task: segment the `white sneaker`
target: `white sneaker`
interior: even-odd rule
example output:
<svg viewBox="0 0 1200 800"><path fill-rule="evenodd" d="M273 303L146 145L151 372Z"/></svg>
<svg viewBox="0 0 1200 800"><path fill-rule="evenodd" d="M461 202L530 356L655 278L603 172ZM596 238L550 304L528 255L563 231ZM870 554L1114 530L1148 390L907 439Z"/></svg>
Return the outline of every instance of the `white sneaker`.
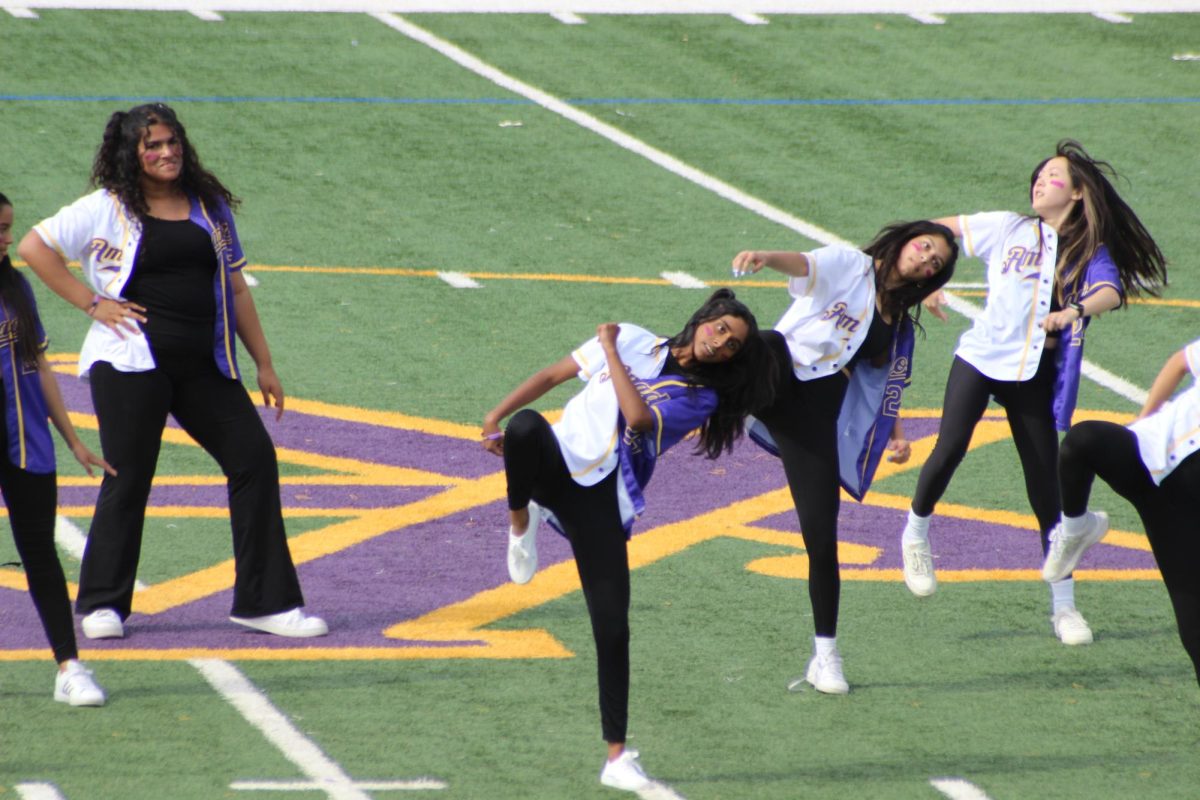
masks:
<svg viewBox="0 0 1200 800"><path fill-rule="evenodd" d="M1094 639L1092 630L1080 612L1074 608L1065 608L1055 613L1051 619L1055 633L1062 643L1066 645L1083 645L1092 643Z"/></svg>
<svg viewBox="0 0 1200 800"><path fill-rule="evenodd" d="M1101 540L1108 531L1109 521L1106 512L1085 512L1085 526L1082 532L1075 535L1067 535L1063 521L1058 523L1050 533L1050 543L1042 570L1043 580L1051 583L1059 581L1071 574L1086 550Z"/></svg>
<svg viewBox="0 0 1200 800"><path fill-rule="evenodd" d="M94 611L84 617L81 624L84 635L91 639L124 638L123 622L117 610L109 608L102 608Z"/></svg>
<svg viewBox="0 0 1200 800"><path fill-rule="evenodd" d="M800 691L805 683L810 684L820 692L831 694L848 694L849 686L843 674L841 656L836 653L825 657L814 655L810 660L804 677L793 679L788 685L788 691Z"/></svg>
<svg viewBox="0 0 1200 800"><path fill-rule="evenodd" d="M649 786L653 781L646 775L638 761L638 751L626 748L615 760L607 760L600 774L600 781L603 785L618 789L629 791L639 791Z"/></svg>
<svg viewBox="0 0 1200 800"><path fill-rule="evenodd" d="M930 546L927 540L921 542L902 545L903 572L906 585L913 594L920 597L930 596L936 591L937 583Z"/></svg>
<svg viewBox="0 0 1200 800"><path fill-rule="evenodd" d="M231 616L229 618L232 622L275 635L294 638L304 638L322 636L328 634L328 627L324 620L318 617L307 615L298 607L288 611L275 614L251 618Z"/></svg>
<svg viewBox="0 0 1200 800"><path fill-rule="evenodd" d="M532 579L537 570L538 564L536 537L541 515L540 507L534 501L528 504L529 520L525 533L519 536L515 535L510 525L508 541L507 562L510 579L516 584L526 584Z"/></svg>
<svg viewBox="0 0 1200 800"><path fill-rule="evenodd" d="M53 697L55 701L66 703L72 706L87 706L96 707L103 706L106 700L105 693L93 679L92 672L77 660L71 659L66 662L66 669L57 673Z"/></svg>

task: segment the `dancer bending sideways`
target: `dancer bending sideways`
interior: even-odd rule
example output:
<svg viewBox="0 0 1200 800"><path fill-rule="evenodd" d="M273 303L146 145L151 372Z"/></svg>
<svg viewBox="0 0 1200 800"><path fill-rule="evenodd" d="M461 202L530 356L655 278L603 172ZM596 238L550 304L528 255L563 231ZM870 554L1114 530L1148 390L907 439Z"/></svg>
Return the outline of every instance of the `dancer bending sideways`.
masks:
<svg viewBox="0 0 1200 800"><path fill-rule="evenodd" d="M596 645L601 727L609 751L599 779L606 786L637 792L651 783L632 750L625 749L630 677L629 652L630 574L626 547L635 518L644 510L643 492L662 453L698 428L697 450L714 459L740 436L747 412L769 401L774 382L752 312L727 289L717 290L678 334L668 339L628 323L599 325L596 337L526 380L484 417L484 448L504 458L510 516L508 567L513 582L527 583L537 569L536 535L542 518L564 534L572 546ZM560 421L552 426L537 411L522 408L577 375L587 385L567 403ZM503 434L498 426L513 413Z"/></svg>
<svg viewBox="0 0 1200 800"><path fill-rule="evenodd" d="M1050 533L1051 542L1043 568L1043 578L1052 583L1071 573L1086 550L1102 539L1109 526L1105 513L1086 511L1094 478L1098 476L1133 504L1141 519L1173 606L1180 637L1200 682L1200 517L1197 513L1197 499L1200 495L1200 380L1174 399L1168 399L1188 374L1200 379L1200 338L1169 358L1154 382L1138 419L1127 427L1104 421L1084 421L1071 428L1061 444L1059 466L1063 514L1060 524Z"/></svg>
<svg viewBox="0 0 1200 800"><path fill-rule="evenodd" d="M1037 164L1029 179L1029 196L1034 215L992 212L941 219L961 238L967 254L986 260L988 292L985 310L961 339L948 377L937 443L921 471L901 541L906 585L917 596L928 596L937 589L929 536L930 518L968 448L975 427L993 396L1004 408L1021 463L1027 495L1039 525L1043 554L1061 510L1057 478L1058 432L1069 428L1081 373L1084 333L1090 318L1123 305L1127 296L1156 292L1166 281L1166 262L1154 240L1105 176L1114 173L1109 164L1092 158L1076 141L1062 140L1053 155ZM1075 606L1074 581L1066 575L1051 586L1051 625L1058 638L1068 646L1092 642L1092 630ZM944 298L934 298L931 310Z"/></svg>
<svg viewBox="0 0 1200 800"><path fill-rule="evenodd" d="M837 525L840 503L839 480L858 500L865 494L886 445L892 461L905 462L911 454L898 419L901 393L910 376L915 320L923 300L951 279L958 250L952 231L928 220L888 225L865 248L823 247L810 252L744 251L733 259L734 275L753 273L767 266L788 276L788 290L794 301L770 333L765 334L770 352L782 375L773 403L757 411L751 437L781 458L798 517L809 564L809 593L815 628L813 650L805 674L788 685L793 691L808 683L823 693L843 694L849 691L836 641L840 596Z"/></svg>
<svg viewBox="0 0 1200 800"><path fill-rule="evenodd" d="M103 706L107 697L79 659L67 585L54 539L57 508L57 484L55 451L47 420L52 421L76 459L91 476L95 465L115 476L113 468L91 452L79 438L69 418L54 375L44 353L48 343L29 282L13 268L7 252L13 241L14 209L6 195L0 194L0 325L0 380L3 390L0 394L0 487L16 547L26 575L29 592L58 666L53 699L75 706Z"/></svg>

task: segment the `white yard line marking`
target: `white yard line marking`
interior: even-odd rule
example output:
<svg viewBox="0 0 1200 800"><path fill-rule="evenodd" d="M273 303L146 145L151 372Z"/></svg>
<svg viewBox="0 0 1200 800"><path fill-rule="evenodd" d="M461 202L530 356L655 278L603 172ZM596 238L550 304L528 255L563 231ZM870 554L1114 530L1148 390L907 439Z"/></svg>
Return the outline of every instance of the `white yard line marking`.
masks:
<svg viewBox="0 0 1200 800"><path fill-rule="evenodd" d="M82 560L84 550L86 543L86 534L68 518L58 515L55 522L55 540L58 545L76 560ZM134 587L136 591L144 590L148 586L140 580L135 580Z"/></svg>
<svg viewBox="0 0 1200 800"><path fill-rule="evenodd" d="M220 14L214 10L198 8L196 9L189 9L189 13L204 21L219 22L223 22L224 20Z"/></svg>
<svg viewBox="0 0 1200 800"><path fill-rule="evenodd" d="M749 12L738 12L731 15L734 19L747 25L766 25L770 23L768 19L755 13Z"/></svg>
<svg viewBox="0 0 1200 800"><path fill-rule="evenodd" d="M21 783L15 785L17 795L24 800L65 800L64 796L60 792L57 787L49 783Z"/></svg>
<svg viewBox="0 0 1200 800"><path fill-rule="evenodd" d="M442 54L461 66L526 99L591 131L677 175L746 209L823 244L850 247L855 246L831 232L758 199L578 109L543 91L512 77L453 44L392 13L379 13L371 15L386 25ZM1085 360L1084 375L1138 405L1144 403L1145 391ZM952 309L973 319L981 312L978 307L946 291L948 303Z"/></svg>
<svg viewBox="0 0 1200 800"><path fill-rule="evenodd" d="M832 233L781 210L689 165L670 155L580 110L545 92L508 75L471 54L403 18L390 13L379 13L370 15L386 25L442 54L461 66L520 96L593 132L679 176L764 217L822 243L853 246Z"/></svg>
<svg viewBox="0 0 1200 800"><path fill-rule="evenodd" d="M930 779L930 784L940 792L952 800L991 800L985 792L973 784L960 778Z"/></svg>
<svg viewBox="0 0 1200 800"><path fill-rule="evenodd" d="M313 790L321 791L334 800L371 800L364 785L354 781L313 742L301 733L284 714L275 707L265 695L232 664L218 659L194 659L189 661L225 700L235 707L250 724L256 728L291 762L314 784ZM431 779L419 779L423 785L412 788L444 789L447 784Z"/></svg>
<svg viewBox="0 0 1200 800"><path fill-rule="evenodd" d="M23 7L15 7L5 6L4 10L14 18L27 19L39 19L39 16L36 12L29 8Z"/></svg>
<svg viewBox="0 0 1200 800"><path fill-rule="evenodd" d="M945 19L938 15L930 13L916 12L907 15L912 19L926 25L940 25L945 24Z"/></svg>
<svg viewBox="0 0 1200 800"><path fill-rule="evenodd" d="M550 13L552 17L561 23L568 25L582 25L586 24L586 20L582 17L570 11L557 11Z"/></svg>
<svg viewBox="0 0 1200 800"><path fill-rule="evenodd" d="M677 271L665 271L660 273L661 277L677 287L689 289L701 289L708 288L709 284L685 272Z"/></svg>
<svg viewBox="0 0 1200 800"><path fill-rule="evenodd" d="M917 4L925 13L967 14L972 13L1066 13L1089 14L1105 3L1087 0L922 0L918 3L908 0L277 0L156 0L152 3L140 0L21 0L28 7L71 9L144 10L151 6L156 10L190 11L194 9L234 12L239 11L259 12L422 13L503 13L548 14L565 11L583 14L690 14L731 15L737 13L752 13L773 15L880 14L910 15ZM1200 3L1195 0L1122 0L1120 6L1126 13L1174 13L1200 11Z"/></svg>
<svg viewBox="0 0 1200 800"><path fill-rule="evenodd" d="M1132 17L1124 14L1113 12L1095 12L1091 15L1106 22L1117 24L1128 24L1133 22Z"/></svg>
<svg viewBox="0 0 1200 800"><path fill-rule="evenodd" d="M259 285L259 281L252 275L247 271L243 268L242 273L244 278L248 286L255 287Z"/></svg>
<svg viewBox="0 0 1200 800"><path fill-rule="evenodd" d="M353 785L367 792L439 790L447 788L445 783L432 779L417 779L409 781L358 781ZM230 788L237 791L297 791L308 792L325 790L324 784L308 781L236 781L230 784Z"/></svg>
<svg viewBox="0 0 1200 800"><path fill-rule="evenodd" d="M481 288L481 285L464 273L451 271L439 271L437 274L439 278L454 288L470 288L474 289Z"/></svg>

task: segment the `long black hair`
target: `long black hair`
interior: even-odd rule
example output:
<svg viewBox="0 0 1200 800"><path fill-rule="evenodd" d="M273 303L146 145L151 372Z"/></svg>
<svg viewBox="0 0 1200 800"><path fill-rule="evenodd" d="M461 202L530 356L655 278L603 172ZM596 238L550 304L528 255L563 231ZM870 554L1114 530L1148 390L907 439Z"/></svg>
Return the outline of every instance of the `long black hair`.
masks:
<svg viewBox="0 0 1200 800"><path fill-rule="evenodd" d="M0 300L3 304L6 317L16 322L15 338L11 340L11 345L23 363L28 365L36 363L41 344L37 339L37 326L32 291L27 279L14 268L7 253L0 261ZM0 208L13 206L4 194L0 192Z"/></svg>
<svg viewBox="0 0 1200 800"><path fill-rule="evenodd" d="M1126 296L1159 295L1161 288L1167 285L1167 261L1153 238L1132 209L1119 196L1107 176L1118 177L1110 163L1091 157L1080 143L1071 139L1063 139L1058 142L1054 156L1046 158L1035 167L1030 180L1030 200L1039 174L1047 162L1056 157L1066 158L1072 184L1082 192L1082 197L1073 207L1059 231L1058 263L1056 267L1059 278L1057 290L1060 303L1066 300L1065 291L1079 282L1089 262L1101 245L1106 245L1119 273L1123 289L1122 306Z"/></svg>
<svg viewBox="0 0 1200 800"><path fill-rule="evenodd" d="M214 205L221 199L233 209L240 202L213 174L204 169L173 109L162 102L136 106L128 111L119 111L112 114L107 124L93 163L91 182L94 187L106 189L116 195L123 205L139 219L143 221L149 212L141 184L142 170L138 147L153 124L166 125L179 141L182 152L182 168L179 179L180 187L187 193L198 197L207 204Z"/></svg>
<svg viewBox="0 0 1200 800"><path fill-rule="evenodd" d="M748 334L740 349L730 360L718 363L703 363L692 360L688 365L680 365L684 377L692 384L711 388L717 393L718 407L700 428L696 451L713 460L724 451L729 451L744 431L744 420L747 414L770 403L773 398L778 377L778 368L768 352L759 333L757 321L750 309L727 287L716 290L700 308L696 310L682 330L662 345L669 348L690 347L700 324L728 315L742 320L747 324Z"/></svg>
<svg viewBox="0 0 1200 800"><path fill-rule="evenodd" d="M953 231L942 224L927 220L897 222L884 227L862 251L879 263L876 275L876 285L883 311L892 317L893 324L906 317L918 324L922 301L947 284L952 278L959 250ZM929 278L919 281L902 281L893 287L889 286L892 276L897 272L899 259L906 244L914 238L923 235L931 235L943 238L949 244L950 254L941 269Z"/></svg>

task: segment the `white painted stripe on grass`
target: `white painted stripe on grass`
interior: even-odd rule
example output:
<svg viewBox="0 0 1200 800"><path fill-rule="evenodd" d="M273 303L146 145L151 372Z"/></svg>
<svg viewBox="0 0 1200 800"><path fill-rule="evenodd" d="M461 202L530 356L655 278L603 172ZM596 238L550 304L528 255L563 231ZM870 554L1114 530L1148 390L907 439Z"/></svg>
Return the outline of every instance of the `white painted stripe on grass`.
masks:
<svg viewBox="0 0 1200 800"><path fill-rule="evenodd" d="M930 25L940 25L945 24L945 19L938 15L930 13L915 12L908 15L909 17L923 24Z"/></svg>
<svg viewBox="0 0 1200 800"><path fill-rule="evenodd" d="M1124 14L1113 12L1094 12L1093 16L1104 21L1116 24L1128 24L1133 22L1132 17Z"/></svg>
<svg viewBox="0 0 1200 800"><path fill-rule="evenodd" d="M66 800L55 785L48 783L21 783L15 785L17 795L24 800Z"/></svg>
<svg viewBox="0 0 1200 800"><path fill-rule="evenodd" d="M220 14L213 10L205 9L190 9L189 13L202 20L214 22L224 22L223 18Z"/></svg>
<svg viewBox="0 0 1200 800"><path fill-rule="evenodd" d="M586 24L586 20L582 17L570 11L557 11L551 13L551 17L563 24L570 25L582 25Z"/></svg>
<svg viewBox="0 0 1200 800"><path fill-rule="evenodd" d="M823 244L850 247L855 246L831 232L758 199L576 108L543 91L512 77L453 44L392 13L379 13L372 16L395 30L437 51L461 66L512 92L528 99L542 107L608 139L619 146L637 154L665 169L759 215ZM1105 375L1115 379L1100 384L1139 405L1145 393L1131 384L1121 386L1122 380L1085 360L1085 375L1094 380ZM981 312L977 307L947 292L946 296L952 309L973 319Z"/></svg>
<svg viewBox="0 0 1200 800"><path fill-rule="evenodd" d="M37 13L30 8L22 7L13 7L5 6L4 10L14 18L27 19L38 19L39 17Z"/></svg>
<svg viewBox="0 0 1200 800"><path fill-rule="evenodd" d="M709 284L685 272L677 271L665 271L660 273L661 277L677 287L689 289L701 289L708 288Z"/></svg>
<svg viewBox="0 0 1200 800"><path fill-rule="evenodd" d="M961 778L942 778L929 780L932 786L951 800L991 800L983 790L971 783Z"/></svg>
<svg viewBox="0 0 1200 800"><path fill-rule="evenodd" d="M750 12L738 12L731 15L734 19L747 25L768 25L770 20L758 14Z"/></svg>
<svg viewBox="0 0 1200 800"><path fill-rule="evenodd" d="M448 788L444 782L426 778L421 778L408 781L358 781L354 784L356 788L369 792L442 790ZM275 791L279 792L296 791L303 792L324 791L324 784L308 781L236 781L230 784L231 789L239 791Z"/></svg>
<svg viewBox="0 0 1200 800"><path fill-rule="evenodd" d="M506 13L547 14L563 10L584 14L704 14L727 15L738 12L769 14L909 14L913 12L914 0L27 0L26 5L39 8L182 11L198 8L226 11L279 12L402 13ZM919 6L929 13L1094 13L1098 5L1110 5L1096 0L921 0ZM1174 13L1200 11L1200 3L1195 0L1120 0L1120 8L1131 13Z"/></svg>
<svg viewBox="0 0 1200 800"><path fill-rule="evenodd" d="M545 92L508 75L471 54L403 18L390 13L380 13L371 15L386 25L442 54L461 66L514 93L597 134L669 171L749 210L823 244L853 245L830 232L781 210L679 160Z"/></svg>
<svg viewBox="0 0 1200 800"><path fill-rule="evenodd" d="M334 800L371 800L370 796L313 742L301 733L284 714L275 707L265 695L232 664L218 659L194 659L189 661L225 700L235 707L250 724L256 728L321 791Z"/></svg>
<svg viewBox="0 0 1200 800"><path fill-rule="evenodd" d="M481 288L480 284L465 274L460 272L448 271L439 271L437 274L439 278L454 288L470 288L474 289Z"/></svg>

